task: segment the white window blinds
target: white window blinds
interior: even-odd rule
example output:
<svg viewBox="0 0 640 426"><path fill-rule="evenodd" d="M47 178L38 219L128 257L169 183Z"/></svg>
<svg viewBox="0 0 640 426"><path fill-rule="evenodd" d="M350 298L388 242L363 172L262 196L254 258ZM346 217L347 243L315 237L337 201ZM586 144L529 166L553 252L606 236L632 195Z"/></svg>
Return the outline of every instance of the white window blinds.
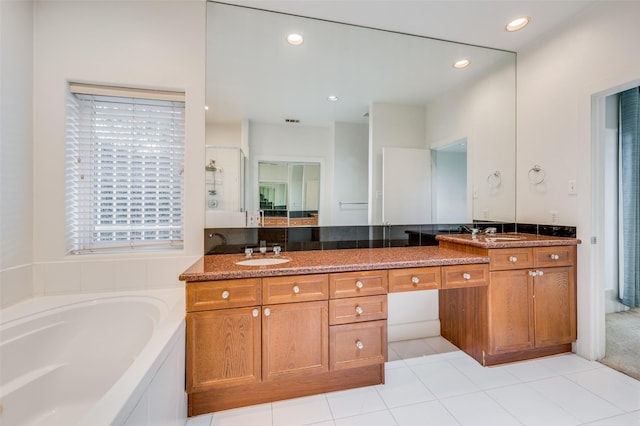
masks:
<svg viewBox="0 0 640 426"><path fill-rule="evenodd" d="M158 248L183 248L184 204L184 93L137 90L75 84L70 84L67 99L66 138L66 190L67 248L71 253Z"/></svg>

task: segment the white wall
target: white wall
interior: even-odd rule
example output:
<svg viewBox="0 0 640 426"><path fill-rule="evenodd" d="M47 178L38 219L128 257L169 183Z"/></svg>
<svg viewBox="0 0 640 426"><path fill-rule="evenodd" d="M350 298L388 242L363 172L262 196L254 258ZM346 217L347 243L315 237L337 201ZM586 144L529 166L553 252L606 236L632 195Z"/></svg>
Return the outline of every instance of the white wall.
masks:
<svg viewBox="0 0 640 426"><path fill-rule="evenodd" d="M350 203L366 203L368 199L368 125L364 124L344 123L335 123L334 186L334 197L332 206L333 212L332 226L351 225L368 225L368 204L345 204L340 207L339 202Z"/></svg>
<svg viewBox="0 0 640 426"><path fill-rule="evenodd" d="M426 138L425 119L426 115L424 107L378 103L373 103L370 107L369 160L369 212L370 224L379 226L382 222L383 185L382 178L382 147L410 148L425 148ZM425 166L430 175L430 158Z"/></svg>
<svg viewBox="0 0 640 426"><path fill-rule="evenodd" d="M34 3L33 148L33 176L34 180L33 223L34 288L35 294L51 294L69 292L84 292L180 285L177 276L202 254L204 219L204 171L203 162L205 139L204 113L205 73L205 1L122 2L43 1ZM185 206L185 249L120 255L67 255L65 246L64 161L65 91L69 81L186 91Z"/></svg>
<svg viewBox="0 0 640 426"><path fill-rule="evenodd" d="M592 141L598 134L592 130L592 101L596 98L640 84L640 57L637 53L637 43L640 38L640 26L636 24L640 13L640 2L607 2L593 7L572 21L570 26L520 53L518 61L517 221L549 223L549 210L558 210L560 223L577 226L578 236L583 242L578 249L578 339L576 351L590 360L604 356L604 285L600 277L602 246L589 244L591 236L600 236L599 221L603 214L598 190L603 178L598 172L592 174L592 159L597 164L600 156L592 153ZM540 165L546 170L545 191L537 191L528 184L527 172L535 163ZM567 185L569 179L577 179L577 195L568 195Z"/></svg>
<svg viewBox="0 0 640 426"><path fill-rule="evenodd" d="M32 81L33 63L32 58L33 24L32 20L33 8L32 3L25 1L0 1L0 97L1 101L0 116L0 184L0 205L2 209L0 216L0 306L5 306L32 295L32 212L33 208L32 173Z"/></svg>
<svg viewBox="0 0 640 426"><path fill-rule="evenodd" d="M515 217L514 209L516 196L515 179L515 148L514 141L516 133L515 124L515 95L516 83L513 71L513 58L505 57L502 62L496 63L491 73L468 87L460 87L453 93L448 94L427 107L427 146L433 148L466 139L469 159L467 177L469 192L467 199L467 209L474 219L484 220L513 221ZM502 177L502 184L497 188L490 188L486 177L498 170ZM472 198L474 191L476 196Z"/></svg>

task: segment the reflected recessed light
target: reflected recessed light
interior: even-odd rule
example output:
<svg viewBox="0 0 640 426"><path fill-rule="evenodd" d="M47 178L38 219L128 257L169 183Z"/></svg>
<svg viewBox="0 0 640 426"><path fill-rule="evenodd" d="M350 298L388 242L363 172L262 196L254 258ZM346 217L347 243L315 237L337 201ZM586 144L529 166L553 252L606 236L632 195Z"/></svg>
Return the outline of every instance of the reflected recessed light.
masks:
<svg viewBox="0 0 640 426"><path fill-rule="evenodd" d="M327 100L333 102L338 101L339 98L338 97L334 95L331 95L327 97Z"/></svg>
<svg viewBox="0 0 640 426"><path fill-rule="evenodd" d="M456 61L453 65L454 68L461 69L466 67L470 65L471 61L467 59L461 59L463 60Z"/></svg>
<svg viewBox="0 0 640 426"><path fill-rule="evenodd" d="M209 110L209 109L208 105L205 105L205 110Z"/></svg>
<svg viewBox="0 0 640 426"><path fill-rule="evenodd" d="M287 42L292 45L300 45L304 42L302 35L296 33L292 33L287 36Z"/></svg>
<svg viewBox="0 0 640 426"><path fill-rule="evenodd" d="M515 19L506 25L505 28L506 31L511 32L517 31L523 28L528 25L530 21L530 17L521 17L516 19Z"/></svg>

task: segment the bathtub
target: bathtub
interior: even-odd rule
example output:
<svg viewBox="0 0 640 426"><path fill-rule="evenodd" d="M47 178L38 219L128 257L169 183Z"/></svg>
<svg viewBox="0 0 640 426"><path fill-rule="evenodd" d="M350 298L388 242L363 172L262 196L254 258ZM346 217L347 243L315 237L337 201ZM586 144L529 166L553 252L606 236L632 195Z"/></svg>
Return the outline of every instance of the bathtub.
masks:
<svg viewBox="0 0 640 426"><path fill-rule="evenodd" d="M42 425L53 426L85 425L186 424L186 398L184 390L184 349L185 327L184 288L146 291L37 297L3 309L0 313L0 426Z"/></svg>

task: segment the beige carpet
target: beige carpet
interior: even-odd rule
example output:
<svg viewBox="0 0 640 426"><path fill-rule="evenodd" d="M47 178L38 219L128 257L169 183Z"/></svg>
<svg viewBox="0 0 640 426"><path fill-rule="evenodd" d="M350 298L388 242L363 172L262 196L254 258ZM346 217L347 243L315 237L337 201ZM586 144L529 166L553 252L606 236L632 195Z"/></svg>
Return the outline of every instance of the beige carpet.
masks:
<svg viewBox="0 0 640 426"><path fill-rule="evenodd" d="M640 380L640 308L635 308L628 311L608 314L606 316L606 356L600 362L623 373Z"/></svg>

